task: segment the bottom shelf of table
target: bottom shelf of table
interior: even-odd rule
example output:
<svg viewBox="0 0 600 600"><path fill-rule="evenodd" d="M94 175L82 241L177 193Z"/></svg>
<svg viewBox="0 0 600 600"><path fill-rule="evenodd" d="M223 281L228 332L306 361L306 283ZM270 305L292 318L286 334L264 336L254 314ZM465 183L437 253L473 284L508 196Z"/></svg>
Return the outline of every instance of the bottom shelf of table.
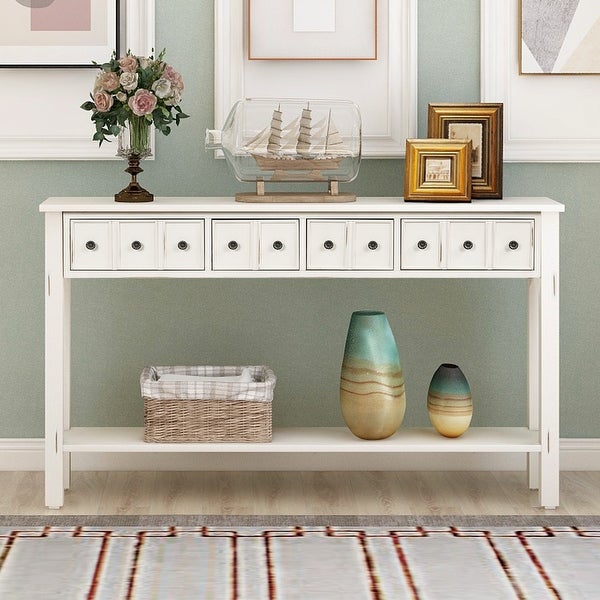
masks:
<svg viewBox="0 0 600 600"><path fill-rule="evenodd" d="M355 452L359 453L422 452L541 452L540 432L523 427L481 428L471 428L460 437L452 439L441 436L432 428L402 428L393 436L384 440L370 441L358 439L346 427L295 427L274 429L272 443L148 443L143 441L143 427L76 427L64 432L63 450L69 452L166 452L265 453Z"/></svg>

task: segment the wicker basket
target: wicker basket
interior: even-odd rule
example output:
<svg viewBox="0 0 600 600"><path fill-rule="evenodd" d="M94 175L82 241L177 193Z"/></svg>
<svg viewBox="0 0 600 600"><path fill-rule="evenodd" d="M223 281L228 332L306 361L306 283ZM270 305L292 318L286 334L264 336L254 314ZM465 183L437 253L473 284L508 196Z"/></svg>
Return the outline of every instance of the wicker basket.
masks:
<svg viewBox="0 0 600 600"><path fill-rule="evenodd" d="M249 366L252 382L161 381L160 376L165 374L196 375L215 377L240 375L244 367L228 366L168 366L164 367L147 367L143 370L140 381L145 410L144 441L149 442L171 442L175 443L196 442L269 442L272 438L272 401L276 378L272 370L265 366Z"/></svg>

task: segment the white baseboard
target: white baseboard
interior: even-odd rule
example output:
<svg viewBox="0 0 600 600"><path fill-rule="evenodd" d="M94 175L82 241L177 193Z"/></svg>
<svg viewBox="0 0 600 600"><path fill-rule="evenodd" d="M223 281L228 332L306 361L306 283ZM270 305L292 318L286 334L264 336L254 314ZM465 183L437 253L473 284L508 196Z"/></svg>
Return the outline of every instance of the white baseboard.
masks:
<svg viewBox="0 0 600 600"><path fill-rule="evenodd" d="M518 471L526 469L525 454L508 453L448 454L437 453L417 454L413 453L401 454L340 454L222 454L150 453L78 453L72 455L72 466L74 470L96 471L128 471L132 470L153 471L161 470L182 471L204 470L211 471L315 471L360 471L364 470L397 471ZM0 438L0 471L40 471L44 468L43 438L21 439ZM600 471L600 438L565 438L560 440L560 466L562 471Z"/></svg>

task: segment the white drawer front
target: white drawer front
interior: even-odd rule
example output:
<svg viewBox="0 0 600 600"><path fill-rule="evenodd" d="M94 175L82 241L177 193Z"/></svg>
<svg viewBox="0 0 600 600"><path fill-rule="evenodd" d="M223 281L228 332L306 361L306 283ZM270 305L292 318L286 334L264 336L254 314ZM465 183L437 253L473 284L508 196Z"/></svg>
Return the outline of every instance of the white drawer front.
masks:
<svg viewBox="0 0 600 600"><path fill-rule="evenodd" d="M70 267L74 270L103 270L112 268L112 246L111 225L110 221L80 221L72 220L70 224L71 246Z"/></svg>
<svg viewBox="0 0 600 600"><path fill-rule="evenodd" d="M534 265L533 258L533 234L534 228L533 221L498 221L494 223L493 246L493 269L522 270L532 270Z"/></svg>
<svg viewBox="0 0 600 600"><path fill-rule="evenodd" d="M318 220L309 220L307 223L307 269L322 270L337 270L346 268L346 221Z"/></svg>
<svg viewBox="0 0 600 600"><path fill-rule="evenodd" d="M189 220L187 221L166 221L164 227L164 268L170 270L200 270L204 269L204 220Z"/></svg>
<svg viewBox="0 0 600 600"><path fill-rule="evenodd" d="M264 270L299 270L299 224L298 220L292 220L290 221L263 221L259 223L259 269Z"/></svg>
<svg viewBox="0 0 600 600"><path fill-rule="evenodd" d="M355 221L353 225L354 226L353 253L352 268L357 269L388 270L393 269L393 253L394 249L393 238L393 220L378 220L376 221Z"/></svg>
<svg viewBox="0 0 600 600"><path fill-rule="evenodd" d="M427 270L440 268L441 223L437 221L425 221L402 219L401 264L401 269L420 269Z"/></svg>
<svg viewBox="0 0 600 600"><path fill-rule="evenodd" d="M117 223L118 231L118 255L117 268L125 270L149 270L158 268L158 245L157 241L158 233L158 224L154 221L132 221L120 221Z"/></svg>
<svg viewBox="0 0 600 600"><path fill-rule="evenodd" d="M212 256L213 270L251 270L253 266L253 259L254 253L252 241L252 221L223 220L214 220L213 225Z"/></svg>
<svg viewBox="0 0 600 600"><path fill-rule="evenodd" d="M468 221L454 221L448 223L447 256L447 269L482 269L486 268L486 222Z"/></svg>

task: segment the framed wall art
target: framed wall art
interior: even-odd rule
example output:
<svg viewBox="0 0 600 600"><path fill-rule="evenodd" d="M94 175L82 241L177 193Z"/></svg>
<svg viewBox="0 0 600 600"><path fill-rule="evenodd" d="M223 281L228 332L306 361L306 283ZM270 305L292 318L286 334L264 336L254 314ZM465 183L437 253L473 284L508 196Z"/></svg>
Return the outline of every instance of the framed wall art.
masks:
<svg viewBox="0 0 600 600"><path fill-rule="evenodd" d="M600 162L600 121L597 117L600 92L600 77L587 74L581 75L572 74L547 76L521 74L520 63L519 0L481 0L481 102L500 102L504 104L503 119L504 126L503 145L504 160L508 162ZM584 7L591 8L600 4L597 0L577 0L578 12ZM556 5L564 5L566 0L554 0Z"/></svg>
<svg viewBox="0 0 600 600"><path fill-rule="evenodd" d="M470 139L472 143L471 162L472 198L502 198L503 134L503 105L499 103L475 103L471 104L428 104L428 137L451 139Z"/></svg>
<svg viewBox="0 0 600 600"><path fill-rule="evenodd" d="M471 202L471 176L472 168L471 153L472 145L470 140L424 139L406 139L406 169L405 174L404 197L405 201L430 201Z"/></svg>
<svg viewBox="0 0 600 600"><path fill-rule="evenodd" d="M551 75L562 74L600 74L600 2L595 0L519 0L520 48L520 74L547 74Z"/></svg>
<svg viewBox="0 0 600 600"><path fill-rule="evenodd" d="M2 17L0 24L0 67L62 67L94 67L93 62L103 63L108 59L113 51L120 53L120 0L3 0Z"/></svg>
<svg viewBox="0 0 600 600"><path fill-rule="evenodd" d="M377 60L377 0L345 0L341 3L334 0L248 0L247 38L248 60Z"/></svg>
<svg viewBox="0 0 600 600"><path fill-rule="evenodd" d="M93 69L56 68L20 68L0 69L0 88L4 90L18 90L18 93L4 93L0 95L0 111L6 115L22 115L24 98L35 105L35 110L28 110L25 118L5 118L0 135L0 160L123 160L116 157L116 144L103 144L99 149L98 144L91 139L93 131L89 113L79 108L93 86L95 74ZM130 49L134 54L148 56L154 47L154 0L120 0L120 49ZM102 63L109 59L113 50L112 46L100 59ZM49 94L48 90L60 89L60 93Z"/></svg>
<svg viewBox="0 0 600 600"><path fill-rule="evenodd" d="M417 137L417 0L377 0L377 60L248 60L248 10L257 0L232 0L214 0L215 22L215 66L214 129L221 129L232 107L238 100L246 98L316 98L352 101L359 106L362 120L362 158L396 158L405 156L405 139ZM342 14L350 0L335 0L335 19ZM293 6L292 0L272 0L276 4ZM361 0L364 6L372 10L375 5L372 0Z"/></svg>

